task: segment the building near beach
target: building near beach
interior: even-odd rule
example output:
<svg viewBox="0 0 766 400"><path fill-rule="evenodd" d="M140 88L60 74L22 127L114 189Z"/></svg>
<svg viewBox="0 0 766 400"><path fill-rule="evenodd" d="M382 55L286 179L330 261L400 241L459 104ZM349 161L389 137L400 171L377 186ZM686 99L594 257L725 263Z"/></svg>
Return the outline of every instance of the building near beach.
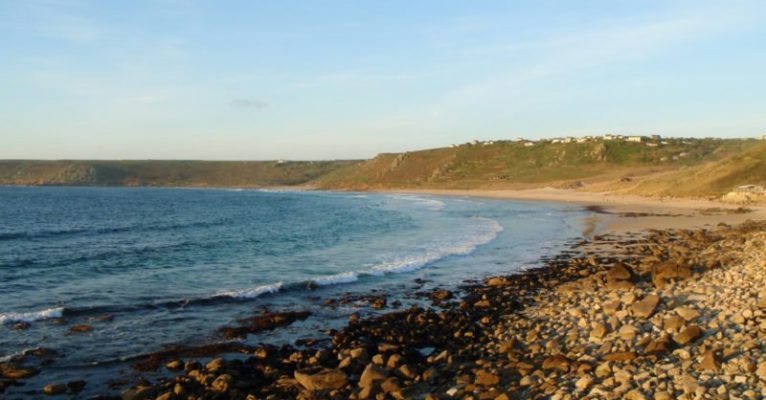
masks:
<svg viewBox="0 0 766 400"><path fill-rule="evenodd" d="M746 204L754 202L761 202L766 200L766 187L759 185L749 184L739 186L732 191L726 194L722 198L722 200L728 202L742 204Z"/></svg>
<svg viewBox="0 0 766 400"><path fill-rule="evenodd" d="M762 194L766 194L766 187L758 185L750 184L749 185L745 185L739 186L735 189L735 192L744 193L759 194L764 195Z"/></svg>

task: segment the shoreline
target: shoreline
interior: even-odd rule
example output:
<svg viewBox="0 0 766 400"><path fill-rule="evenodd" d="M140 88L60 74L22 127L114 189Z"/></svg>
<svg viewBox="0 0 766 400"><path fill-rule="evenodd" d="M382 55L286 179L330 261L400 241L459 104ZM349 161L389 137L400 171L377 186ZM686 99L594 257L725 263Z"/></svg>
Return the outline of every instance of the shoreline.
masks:
<svg viewBox="0 0 766 400"><path fill-rule="evenodd" d="M445 291L431 291L432 307L394 311L364 320L352 318L346 327L331 333L331 346L282 347L264 346L246 351L253 355L243 361L220 358L200 360L179 358L161 361L171 373L171 378L136 386L122 394L124 400L149 398L176 399L181 394L224 395L228 398L342 398L445 399L576 398L583 397L644 399L699 398L708 392L721 399L730 396L753 398L766 391L765 350L757 344L765 338L766 294L741 299L742 290L761 291L766 267L766 221L708 230L655 230L639 236L610 234L578 244L576 252L564 251L559 256L546 260L544 266L518 274L488 278L480 284L466 284L460 299ZM744 329L760 322L762 329ZM757 279L738 279L749 275Z"/></svg>
<svg viewBox="0 0 766 400"><path fill-rule="evenodd" d="M128 389L120 398L127 400L145 398L181 399L184 394L216 394L245 399L247 394L286 396L296 398L372 398L377 393L384 393L387 398L415 398L444 399L469 396L505 399L514 394L551 396L546 381L566 386L570 394L599 387L605 380L598 376L602 364L592 360L586 362L567 356L556 358L561 352L543 339L536 348L526 337L507 337L508 332L530 330L522 320L530 320L529 310L577 325L584 315L592 317L591 308L581 306L592 301L590 291L603 299L615 293L628 294L623 310L632 319L632 305L652 293L665 299L664 291L651 290L652 272L640 272L641 259L627 269L628 279L617 280L622 289L609 288L609 271L625 260L616 254L623 250L643 247L643 259L651 259L652 246L627 233L638 229L650 219L660 219L685 230L692 226L677 223L704 217L707 225L722 223L735 225L760 213L703 215L696 212L714 203L704 202L688 206L633 208L625 202L598 202L595 198L586 196L565 203L603 206L610 214L594 213L600 220L599 235L574 253L566 250L544 263L543 267L512 275L486 279L481 285L463 282L462 297L455 299L455 293L431 292L432 307L392 311L364 320L350 320L348 326L331 334L332 347L305 346L234 348L250 356L244 360L212 358L231 353L231 349L191 349L167 353L153 363L157 368L165 365L171 377ZM616 351L590 358L598 360L609 354L630 359L610 361L610 372L616 375L626 370L632 374L633 360L643 360L645 355L618 344ZM699 229L688 235L675 231L661 230L654 233L661 243L671 244L670 238L680 237L680 246L695 247L695 235L701 234L706 244L718 242ZM469 195L489 198L543 201L537 198L510 197L513 193L482 193L459 191L390 191L398 193L464 196ZM574 328L590 334L584 343L600 342L602 338L592 339L593 323L607 322L606 334L622 338L621 325L605 317ZM570 304L550 303L550 298L574 290L584 303ZM672 210L694 212L689 216L625 216L636 210L666 213ZM656 310L670 311L674 301L663 299ZM634 342L639 347L638 339L649 336L640 323ZM426 343L417 337L436 328L439 337L426 337ZM697 276L686 277L688 282L704 278L705 270ZM574 288L580 281L591 282L589 288ZM546 361L567 366L546 368ZM583 374L576 365L587 365L591 368ZM622 394L633 393L642 389L631 387ZM668 349L675 352L677 344L671 340ZM584 376L590 377L590 384L579 383ZM619 229L613 224L624 219ZM465 336L449 338L458 332ZM500 329L510 323L512 329ZM273 369L270 375L262 367Z"/></svg>
<svg viewBox="0 0 766 400"><path fill-rule="evenodd" d="M431 195L461 197L474 197L504 200L538 201L587 206L599 206L607 212L599 214L597 233L625 233L638 230L679 228L688 229L710 228L721 223L736 225L749 220L766 220L766 204L752 204L743 206L712 200L680 198L660 198L599 192L586 192L569 189L541 188L542 189L502 190L453 190L425 189L381 190L372 192ZM740 214L738 209L751 210Z"/></svg>

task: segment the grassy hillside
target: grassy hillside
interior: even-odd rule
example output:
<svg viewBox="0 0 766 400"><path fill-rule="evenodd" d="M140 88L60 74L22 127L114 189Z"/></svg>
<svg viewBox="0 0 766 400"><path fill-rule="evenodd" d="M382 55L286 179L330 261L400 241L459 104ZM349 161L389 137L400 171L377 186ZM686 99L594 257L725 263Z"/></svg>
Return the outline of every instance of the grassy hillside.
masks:
<svg viewBox="0 0 766 400"><path fill-rule="evenodd" d="M342 189L441 188L463 189L482 188L520 188L546 186L583 188L607 181L633 182L634 177L684 170L728 159L733 156L744 154L764 144L757 140L684 139L669 139L654 148L646 144L621 141L595 141L583 143L561 143L539 142L529 148L520 142L499 142L491 144L468 144L452 148L444 148L396 154L383 154L361 164L339 169L319 178L315 183L318 187ZM711 191L728 190L727 184L752 178L735 173L736 177L721 180ZM750 172L755 175L762 174L755 165ZM740 162L733 160L727 163L740 166ZM697 193L698 187L689 191Z"/></svg>
<svg viewBox="0 0 766 400"><path fill-rule="evenodd" d="M243 187L288 186L305 184L336 169L353 165L358 161L254 162L201 161L0 161L0 185L75 185L98 186L218 186Z"/></svg>
<svg viewBox="0 0 766 400"><path fill-rule="evenodd" d="M761 140L681 139L666 139L651 146L644 143L596 140L583 143L555 143L541 141L532 146L510 141L473 144L395 154L382 154L368 161L281 162L132 161L0 161L0 184L31 185L151 186L189 186L256 187L307 185L324 189L349 190L402 189L516 189L548 186L584 190L667 196L719 196L742 184L766 184L766 142Z"/></svg>

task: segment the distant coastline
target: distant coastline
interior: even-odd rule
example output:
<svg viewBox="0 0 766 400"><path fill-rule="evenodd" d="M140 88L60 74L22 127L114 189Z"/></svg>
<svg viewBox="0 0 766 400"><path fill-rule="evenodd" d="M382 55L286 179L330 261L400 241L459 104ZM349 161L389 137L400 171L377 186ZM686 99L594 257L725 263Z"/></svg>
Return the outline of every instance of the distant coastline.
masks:
<svg viewBox="0 0 766 400"><path fill-rule="evenodd" d="M29 186L136 186L159 187L268 188L312 189L350 191L470 191L491 192L549 188L659 198L717 199L741 185L766 185L766 141L753 139L667 139L657 143L595 139L581 142L549 140L532 141L493 141L402 153L385 153L368 160L287 161L95 160L0 160L0 185Z"/></svg>

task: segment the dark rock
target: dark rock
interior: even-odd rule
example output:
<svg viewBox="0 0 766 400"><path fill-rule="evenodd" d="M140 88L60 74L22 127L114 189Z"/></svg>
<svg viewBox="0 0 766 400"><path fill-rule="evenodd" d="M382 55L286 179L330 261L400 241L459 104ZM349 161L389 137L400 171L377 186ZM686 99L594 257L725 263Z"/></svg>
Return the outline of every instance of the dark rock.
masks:
<svg viewBox="0 0 766 400"><path fill-rule="evenodd" d="M15 380L24 379L38 374L39 370L32 368L27 368L19 367L9 363L0 363L0 376L10 379Z"/></svg>
<svg viewBox="0 0 766 400"><path fill-rule="evenodd" d="M230 374L222 374L213 381L211 385L211 389L216 392L227 392L232 384L233 378Z"/></svg>
<svg viewBox="0 0 766 400"><path fill-rule="evenodd" d="M402 388L397 378L388 378L384 380L380 383L381 390L385 393L401 392Z"/></svg>
<svg viewBox="0 0 766 400"><path fill-rule="evenodd" d="M438 302L446 300L451 299L453 296L452 292L448 290L437 290L433 292L432 292L430 296L431 299Z"/></svg>
<svg viewBox="0 0 766 400"><path fill-rule="evenodd" d="M93 318L94 321L103 322L111 322L114 320L114 316L111 314L103 314Z"/></svg>
<svg viewBox="0 0 766 400"><path fill-rule="evenodd" d="M142 387L138 387L124 391L121 396L122 400L149 400L155 398L159 392L159 388L154 387L150 386L146 386Z"/></svg>
<svg viewBox="0 0 766 400"><path fill-rule="evenodd" d="M25 330L31 327L31 325L29 322L21 321L23 322L18 322L14 324L13 324L12 328L15 330Z"/></svg>
<svg viewBox="0 0 766 400"><path fill-rule="evenodd" d="M185 367L183 361L179 360L176 359L169 362L165 365L166 369L173 371L181 370Z"/></svg>
<svg viewBox="0 0 766 400"><path fill-rule="evenodd" d="M14 381L9 379L1 378L0 379L0 394L4 393L5 390L14 383Z"/></svg>
<svg viewBox="0 0 766 400"><path fill-rule="evenodd" d="M298 320L304 320L312 314L308 311L289 311L285 312L279 312L275 313L265 312L261 315L247 319L239 320L242 325L234 327L223 327L218 330L226 339L237 339L244 338L247 334L260 332L270 330L289 325Z"/></svg>
<svg viewBox="0 0 766 400"><path fill-rule="evenodd" d="M94 328L92 326L84 324L77 324L79 325L74 325L69 328L69 332L74 333L85 333L93 331Z"/></svg>
<svg viewBox="0 0 766 400"><path fill-rule="evenodd" d="M377 309L381 309L386 307L387 303L387 298L384 296L380 296L382 297L377 297L372 300L371 304L373 308Z"/></svg>
<svg viewBox="0 0 766 400"><path fill-rule="evenodd" d="M67 383L67 386L72 392L77 393L83 390L87 383L83 380L74 380L76 381L71 381Z"/></svg>
<svg viewBox="0 0 766 400"><path fill-rule="evenodd" d="M46 395L56 395L66 393L68 387L64 384L56 383L52 383L47 385L43 388L43 393Z"/></svg>

